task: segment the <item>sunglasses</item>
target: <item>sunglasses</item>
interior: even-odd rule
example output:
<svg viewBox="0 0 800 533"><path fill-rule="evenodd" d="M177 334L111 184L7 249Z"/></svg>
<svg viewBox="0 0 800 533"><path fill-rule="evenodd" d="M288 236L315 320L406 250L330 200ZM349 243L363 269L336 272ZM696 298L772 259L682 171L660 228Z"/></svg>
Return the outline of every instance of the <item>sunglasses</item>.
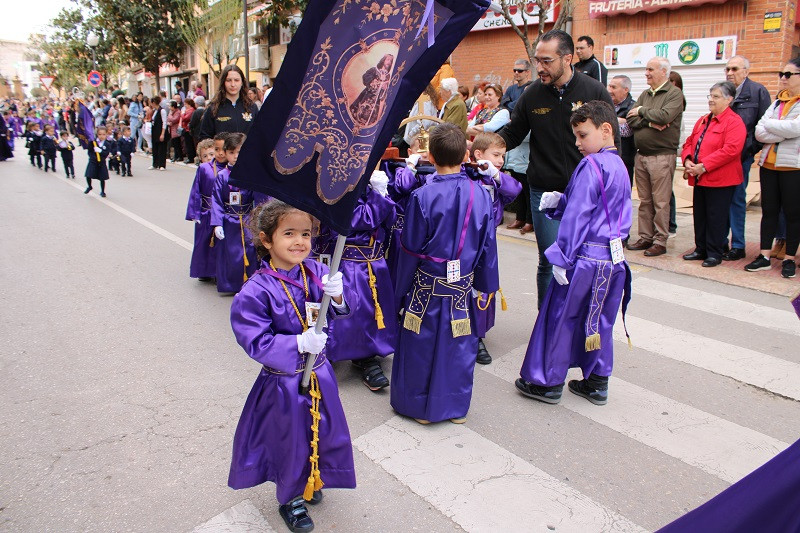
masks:
<svg viewBox="0 0 800 533"><path fill-rule="evenodd" d="M736 72L740 70L739 67L725 67L725 72Z"/></svg>
<svg viewBox="0 0 800 533"><path fill-rule="evenodd" d="M793 75L800 75L800 72L778 72L779 79L782 78L790 79Z"/></svg>
<svg viewBox="0 0 800 533"><path fill-rule="evenodd" d="M526 72L529 70L527 69L518 69L514 68L513 71L515 73L521 73Z"/></svg>

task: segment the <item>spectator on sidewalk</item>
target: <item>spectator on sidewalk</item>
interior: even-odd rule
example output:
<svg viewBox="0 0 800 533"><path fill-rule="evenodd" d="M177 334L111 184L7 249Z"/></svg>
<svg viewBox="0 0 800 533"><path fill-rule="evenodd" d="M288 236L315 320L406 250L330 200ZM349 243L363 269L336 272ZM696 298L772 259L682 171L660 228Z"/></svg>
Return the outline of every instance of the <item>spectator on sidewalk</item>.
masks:
<svg viewBox="0 0 800 533"><path fill-rule="evenodd" d="M173 100L170 103L169 113L167 118L169 143L173 150L171 160L173 163L184 158L183 157L181 146L181 135L179 130L181 129L181 112L177 101ZM166 150L169 151L169 146Z"/></svg>
<svg viewBox="0 0 800 533"><path fill-rule="evenodd" d="M633 132L627 123L626 116L635 103L630 93L632 83L629 77L625 75L615 75L608 84L608 89L616 113L618 117L621 141L620 157L621 157L628 173L631 184L633 186L634 164L636 149Z"/></svg>
<svg viewBox="0 0 800 533"><path fill-rule="evenodd" d="M439 69L432 79L430 83L438 90L443 80L449 78L455 78L455 73L450 63L450 59L449 57ZM445 103L446 99L442 99L441 95L435 103L437 108L438 109L442 109ZM454 93L458 93L455 89Z"/></svg>
<svg viewBox="0 0 800 533"><path fill-rule="evenodd" d="M497 84L491 84L486 86L484 93L484 108L480 111L472 122L468 125L467 132L467 136L475 136L484 132L496 132L510 121L510 115L508 110L500 106L500 101L503 95L502 87Z"/></svg>
<svg viewBox="0 0 800 533"><path fill-rule="evenodd" d="M703 260L702 267L716 267L722 262L723 248L727 241L727 221L734 190L742 182L741 155L747 134L742 119L729 107L735 96L736 87L728 81L713 84L708 97L709 114L700 117L683 146L681 157L686 170L684 176L694 188L693 195L693 210L695 241L695 251L683 256L683 260Z"/></svg>
<svg viewBox="0 0 800 533"><path fill-rule="evenodd" d="M189 164L193 164L196 156L195 143L190 131L190 122L196 109L195 101L192 97L187 97L181 115L180 126L179 131L181 139L181 143L184 156L184 163Z"/></svg>
<svg viewBox="0 0 800 533"><path fill-rule="evenodd" d="M468 121L473 119L484 106L483 102L484 90L488 83L486 82L481 82L473 86L472 96L465 102L468 113Z"/></svg>
<svg viewBox="0 0 800 533"><path fill-rule="evenodd" d="M659 256L665 254L669 231L669 205L680 135L680 127L683 111L683 95L681 90L669 82L670 63L665 57L655 57L648 61L645 70L645 77L650 88L644 91L626 117L629 125L633 129L637 152L635 163L635 180L640 202L638 213L638 226L639 238L634 244L628 244L628 250L644 250L645 256Z"/></svg>
<svg viewBox="0 0 800 533"><path fill-rule="evenodd" d="M604 86L607 85L607 76L608 70L594 55L594 40L589 36L584 35L578 38L575 47L575 52L579 60L574 66L579 71L601 82Z"/></svg>
<svg viewBox="0 0 800 533"><path fill-rule="evenodd" d="M465 133L467 129L467 119L466 106L458 91L458 81L454 78L446 78L441 81L439 89L439 98L444 104L439 113L439 118L446 122L457 125Z"/></svg>
<svg viewBox="0 0 800 533"><path fill-rule="evenodd" d="M677 234L677 209L674 191L674 181L670 199L669 224L669 234ZM669 75L669 81L683 92L683 83L681 75L673 70ZM681 118L680 128L679 147L683 146L686 139L686 134L684 126ZM683 110L685 113L687 102L684 93L683 100Z"/></svg>
<svg viewBox="0 0 800 533"><path fill-rule="evenodd" d="M232 64L225 67L221 73L219 85L216 93L209 103L201 121L200 134L200 139L214 138L217 133L247 133L251 126L258 112L258 108L250 98L247 89L244 84L244 74L238 66Z"/></svg>
<svg viewBox="0 0 800 533"><path fill-rule="evenodd" d="M517 59L514 64L513 70L514 84L510 85L506 90L501 101L501 106L512 112L517 102L524 91L531 83L531 63L526 59Z"/></svg>
<svg viewBox="0 0 800 533"><path fill-rule="evenodd" d="M758 121L765 113L770 104L770 95L766 88L762 85L749 79L750 62L746 57L737 55L728 60L725 69L727 81L732 82L736 87L736 95L730 108L743 119L747 132L747 136L741 156L741 160L743 171L743 181L734 191L730 210L729 225L731 237L730 250L723 255L723 260L732 261L742 259L746 256L745 251L746 240L745 235L746 191L749 181L749 173L754 161L754 155L761 150L762 144L755 139L755 128Z"/></svg>
<svg viewBox="0 0 800 533"><path fill-rule="evenodd" d="M201 96L197 96L193 99L197 107L193 112L189 122L189 131L195 147L196 147L200 141L200 126L203 115L205 111L205 98Z"/></svg>

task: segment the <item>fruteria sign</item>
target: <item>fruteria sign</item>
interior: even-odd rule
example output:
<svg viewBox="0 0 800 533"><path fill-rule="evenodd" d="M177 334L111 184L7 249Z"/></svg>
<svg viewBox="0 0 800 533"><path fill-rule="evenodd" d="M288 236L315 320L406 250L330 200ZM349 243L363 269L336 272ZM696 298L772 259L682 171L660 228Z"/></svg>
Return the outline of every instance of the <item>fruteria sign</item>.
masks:
<svg viewBox="0 0 800 533"><path fill-rule="evenodd" d="M651 42L619 45L609 45L604 47L603 62L609 69L643 67L652 57L663 57L668 59L673 67L685 65L724 65L736 52L737 36L722 36L709 38Z"/></svg>
<svg viewBox="0 0 800 533"><path fill-rule="evenodd" d="M664 9L675 9L690 6L696 6L708 3L722 3L727 0L589 0L589 12L590 18L598 18L604 16L612 16L622 14L635 14L641 12L653 12Z"/></svg>
<svg viewBox="0 0 800 533"><path fill-rule="evenodd" d="M491 10L487 10L475 25L471 31L491 30L501 28L511 27L513 25L500 13L496 13ZM525 17L529 25L536 25L539 21L538 17L539 9L537 4L533 2L528 2L525 7ZM509 13L515 26L523 26L523 16L517 5L514 4L509 6ZM551 7L547 12L547 17L545 22L550 23L554 22L557 16L556 8Z"/></svg>

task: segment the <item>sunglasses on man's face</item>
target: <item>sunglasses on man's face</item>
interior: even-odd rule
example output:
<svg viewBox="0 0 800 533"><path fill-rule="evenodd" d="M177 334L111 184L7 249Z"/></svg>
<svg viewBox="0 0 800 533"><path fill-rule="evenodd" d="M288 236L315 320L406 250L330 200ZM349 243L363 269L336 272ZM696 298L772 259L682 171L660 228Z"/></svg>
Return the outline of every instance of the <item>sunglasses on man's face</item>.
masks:
<svg viewBox="0 0 800 533"><path fill-rule="evenodd" d="M800 72L778 72L779 79L780 78L786 78L787 80L793 76L800 75Z"/></svg>
<svg viewBox="0 0 800 533"><path fill-rule="evenodd" d="M515 73L520 73L527 72L527 69L518 69L514 68L513 71Z"/></svg>

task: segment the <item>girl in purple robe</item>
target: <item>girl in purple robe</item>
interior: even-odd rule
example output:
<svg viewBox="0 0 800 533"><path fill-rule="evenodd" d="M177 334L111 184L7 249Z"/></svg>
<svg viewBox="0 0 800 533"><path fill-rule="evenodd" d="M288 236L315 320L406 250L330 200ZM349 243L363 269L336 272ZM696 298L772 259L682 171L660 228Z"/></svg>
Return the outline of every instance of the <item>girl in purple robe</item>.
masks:
<svg viewBox="0 0 800 533"><path fill-rule="evenodd" d="M441 124L431 132L429 157L437 169L429 183L413 192L407 205L401 243L404 253L400 256L395 291L396 301L403 311L402 325L393 362L391 404L398 413L411 417L424 424L446 420L463 424L469 409L478 339L471 327L472 288L488 293L498 290L498 273L491 198L486 190L467 176L460 165L467 157L466 138L460 128L452 124Z"/></svg>
<svg viewBox="0 0 800 533"><path fill-rule="evenodd" d="M503 221L503 208L510 203L518 196L522 189L521 183L509 175L498 171L503 166L506 149L505 142L501 136L492 132L486 132L476 135L472 145L472 158L478 162L478 172L482 184L491 195L493 202L492 208L495 230ZM497 292L493 294L475 294L474 322L479 340L476 362L480 364L490 364L492 360L491 356L485 346L483 340L495 322ZM499 292L503 310L506 310L506 303L501 288Z"/></svg>
<svg viewBox="0 0 800 533"><path fill-rule="evenodd" d="M314 302L320 302L324 292L332 297L329 318L348 313L348 306L343 297L342 273L336 273L329 279L327 266L309 259L313 221L311 216L277 200L273 200L256 208L250 220L255 246L263 260L261 266L233 299L230 322L237 341L251 358L263 365L244 406L234 437L232 460L228 484L235 489L252 487L267 481L275 482L280 514L291 531L311 531L313 524L304 502L315 504L322 500L321 488L354 488L356 484L350 434L339 397L335 375L325 355L326 333L317 334L312 326ZM308 353L319 354L314 363L310 395L299 395L299 387Z"/></svg>
<svg viewBox="0 0 800 533"><path fill-rule="evenodd" d="M257 202L258 196L251 191L233 186L229 184L230 170L238 159L238 154L246 136L241 133L229 133L224 140L224 148L228 165L218 173L213 189L210 222L214 229L216 256L215 278L218 292L233 293L240 291L242 285L257 268L256 253L245 221Z"/></svg>
<svg viewBox="0 0 800 533"><path fill-rule="evenodd" d="M220 169L216 164L214 155L215 151L214 141L210 139L205 139L197 145L197 151L200 156L201 163L197 169L194 181L190 192L186 215L186 220L195 222L194 244L190 266L190 277L197 278L201 281L210 281L216 274L216 260L213 229L210 222L212 197L215 182Z"/></svg>
<svg viewBox="0 0 800 533"><path fill-rule="evenodd" d="M359 200L351 219L352 232L347 238L340 265L346 284L354 294L354 299L348 303L352 313L345 319L337 320L332 327L328 350L328 359L333 362L349 360L361 371L363 383L374 393L390 385L383 372L378 357L382 358L394 352L397 333L397 324L395 319L394 289L384 255L384 248L387 231L394 221L394 203L387 195L388 178L382 171L376 171L369 182L371 186ZM323 229L315 240L315 253L321 257L330 256L333 252L337 234L331 230Z"/></svg>
<svg viewBox="0 0 800 533"><path fill-rule="evenodd" d="M559 403L568 369L575 366L582 369L584 379L569 381L569 390L597 405L607 404L608 381L613 365L613 328L621 301L624 316L630 296L630 271L622 254L622 240L628 237L631 224L631 189L627 171L614 146L614 140L618 133L618 118L609 103L592 101L578 108L570 118L578 148L585 156L574 172L564 193L550 192L544 194L540 206L552 218L561 220L557 241L544 252L552 264L555 283L550 283L537 318L516 387L526 396L550 404Z"/></svg>

